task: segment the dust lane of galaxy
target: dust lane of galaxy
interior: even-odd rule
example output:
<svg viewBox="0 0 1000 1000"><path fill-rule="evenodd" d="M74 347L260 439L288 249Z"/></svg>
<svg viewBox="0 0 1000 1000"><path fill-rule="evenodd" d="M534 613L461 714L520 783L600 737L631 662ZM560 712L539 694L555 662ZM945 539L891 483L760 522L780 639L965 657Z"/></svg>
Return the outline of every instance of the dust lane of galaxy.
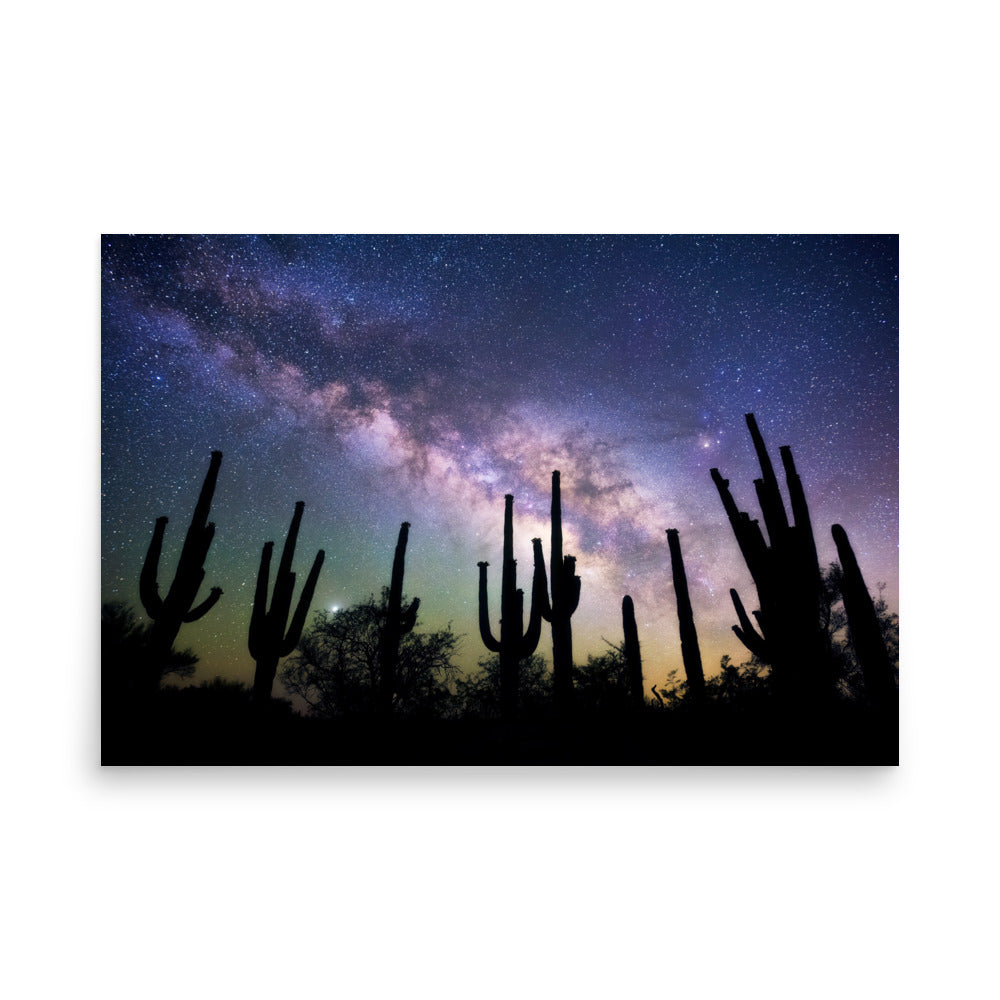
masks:
<svg viewBox="0 0 1000 1000"><path fill-rule="evenodd" d="M306 504L295 564L304 573L319 547L327 553L313 607L332 608L360 601L387 583L399 524L411 521L405 590L420 598L423 627L453 626L463 636L461 662L468 669L484 654L476 620L477 561L500 562L504 493L515 496L515 543L523 581L530 576L532 536L548 545L551 472L561 470L565 551L576 555L583 593L573 626L576 661L621 640L620 598L628 592L635 600L647 687L682 665L665 528L679 528L706 672L727 652L739 663L748 657L733 633L729 587L756 599L708 471L719 466L742 509L757 511L753 481L759 474L743 415L754 411L773 456L789 443L806 489L823 564L837 558L828 526L845 524L871 589L884 580L891 607L898 601L898 248L895 236L532 236L150 237L108 236L102 240L102 600L124 600L139 611L138 576L156 517L168 515L160 587L169 581L212 449L225 454L211 513L218 529L206 564L205 589L221 585L225 595L209 616L183 628L178 643L201 656L195 680L253 677L245 634L261 546L284 538L296 500ZM491 590L494 618L499 614L498 585Z"/></svg>

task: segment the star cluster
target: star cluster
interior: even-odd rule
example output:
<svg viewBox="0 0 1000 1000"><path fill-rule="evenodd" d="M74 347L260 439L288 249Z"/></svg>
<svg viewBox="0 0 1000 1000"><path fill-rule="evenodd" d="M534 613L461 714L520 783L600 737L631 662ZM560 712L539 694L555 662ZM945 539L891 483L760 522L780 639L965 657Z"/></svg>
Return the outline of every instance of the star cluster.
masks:
<svg viewBox="0 0 1000 1000"><path fill-rule="evenodd" d="M484 653L476 622L477 561L500 562L504 493L515 495L515 538L522 580L528 579L532 536L548 541L550 472L561 470L566 551L577 556L583 596L573 623L576 660L621 639L620 601L626 592L635 598L648 686L681 664L665 528L679 528L706 670L712 672L724 652L743 660L727 590L735 585L752 605L755 596L708 472L719 466L742 509L757 510L752 481L759 476L743 417L754 411L772 452L789 443L806 488L823 563L835 559L829 524L846 525L870 587L883 580L892 607L898 588L898 393L897 242L895 237L498 236L110 237L102 245L102 598L138 604L138 575L156 516L169 515L160 582L168 581L212 449L225 453L211 515L218 526L203 584L226 592L212 613L183 629L179 642L201 656L197 678L253 676L245 633L261 546L284 538L296 500L307 503L295 563L304 572L318 547L328 553L313 607L345 606L388 583L398 524L412 522L405 589L421 599L421 620L427 628L454 623L467 669Z"/></svg>

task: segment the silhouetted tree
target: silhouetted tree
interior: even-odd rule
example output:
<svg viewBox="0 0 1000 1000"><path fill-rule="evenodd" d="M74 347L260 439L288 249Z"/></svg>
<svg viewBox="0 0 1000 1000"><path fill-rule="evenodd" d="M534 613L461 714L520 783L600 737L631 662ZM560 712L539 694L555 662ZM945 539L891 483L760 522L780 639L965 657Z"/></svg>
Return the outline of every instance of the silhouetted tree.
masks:
<svg viewBox="0 0 1000 1000"><path fill-rule="evenodd" d="M270 609L267 605L267 598L270 566L274 543L269 541L264 545L258 574L248 639L249 652L256 662L252 696L254 703L265 704L270 697L279 660L293 651L299 641L324 557L324 550L319 550L307 579L290 626L288 620L295 580L291 566L305 502L299 501L296 505L275 579Z"/></svg>
<svg viewBox="0 0 1000 1000"><path fill-rule="evenodd" d="M380 650L384 626L391 604L390 588L383 588L380 600L372 595L367 601L332 613L317 611L296 652L282 668L281 681L286 691L301 698L308 706L311 713L324 718L374 713L380 706ZM392 714L403 716L448 714L452 690L459 672L452 662L460 638L449 627L428 633L413 629L401 636L394 666Z"/></svg>
<svg viewBox="0 0 1000 1000"><path fill-rule="evenodd" d="M746 708L768 696L770 688L768 683L770 671L767 666L754 658L738 665L733 664L730 655L722 655L720 666L720 672L706 680L706 695L710 701L724 702Z"/></svg>
<svg viewBox="0 0 1000 1000"><path fill-rule="evenodd" d="M456 683L457 712L464 716L481 719L498 719L506 717L503 706L502 673L499 655L493 655L479 659L476 673L459 677ZM517 711L522 716L533 716L547 711L552 705L552 671L542 655L531 654L521 660L517 693Z"/></svg>
<svg viewBox="0 0 1000 1000"><path fill-rule="evenodd" d="M168 517L157 518L140 576L140 599L153 624L148 636L151 649L155 655L167 657L182 624L197 621L212 608L222 594L221 588L213 587L208 597L199 605L192 607L205 576L203 566L215 532L215 524L207 521L222 457L222 452L213 451L208 469L183 545L176 572L165 598L161 598L157 581L158 566Z"/></svg>
<svg viewBox="0 0 1000 1000"><path fill-rule="evenodd" d="M605 712L618 713L635 708L634 679L631 675L627 652L627 643L616 645L609 643L607 651L597 656L589 654L586 664L575 667L575 689L577 705L583 712Z"/></svg>
<svg viewBox="0 0 1000 1000"><path fill-rule="evenodd" d="M533 539L534 567L532 596L528 628L524 629L523 612L523 591L516 588L516 561L513 557L513 496L509 494L505 496L505 513L504 517L500 636L498 641L492 634L489 620L487 582L487 562L479 562L479 622L481 638L489 651L499 654L500 688L504 719L512 721L516 715L518 701L519 663L534 653L539 642L541 631L541 611L545 601L545 573L540 539Z"/></svg>
<svg viewBox="0 0 1000 1000"><path fill-rule="evenodd" d="M181 679L191 677L199 658L190 650L176 650L171 648L165 654L159 646L160 636L153 637L153 626L141 623L132 609L123 602L113 601L102 604L101 623L101 647L102 691L107 705L111 699L134 694L149 694L159 689L162 679L171 675Z"/></svg>

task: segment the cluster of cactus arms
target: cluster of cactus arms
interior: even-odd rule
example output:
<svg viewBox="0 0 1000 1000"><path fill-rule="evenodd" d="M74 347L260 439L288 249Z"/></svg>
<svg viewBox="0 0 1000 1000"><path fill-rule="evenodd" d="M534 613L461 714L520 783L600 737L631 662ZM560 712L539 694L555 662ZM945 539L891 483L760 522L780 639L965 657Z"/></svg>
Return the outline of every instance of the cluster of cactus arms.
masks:
<svg viewBox="0 0 1000 1000"><path fill-rule="evenodd" d="M546 591L541 611L542 618L551 624L553 656L553 687L556 704L566 708L572 696L573 659L571 618L579 605L581 581L575 572L576 557L563 554L560 477L559 471L553 471L552 477L550 576L551 602Z"/></svg>
<svg viewBox="0 0 1000 1000"><path fill-rule="evenodd" d="M267 606L270 566L274 543L270 541L264 544L259 569L249 630L249 651L256 664L252 696L256 703L266 702L270 697L279 660L293 651L299 641L324 557L324 550L319 550L302 591L295 613L289 626L288 618L296 578L291 568L298 533L305 503L297 502L275 579L270 610Z"/></svg>
<svg viewBox="0 0 1000 1000"><path fill-rule="evenodd" d="M175 575L165 597L161 598L157 581L158 566L168 517L161 517L156 520L153 534L140 575L139 588L140 600L153 625L150 634L150 641L157 655L166 655L170 651L182 624L194 622L204 616L216 603L223 592L219 587L212 588L208 597L197 606L193 606L199 589L205 577L204 563L215 532L215 525L207 521L222 458L222 452L214 451L183 545Z"/></svg>
<svg viewBox="0 0 1000 1000"><path fill-rule="evenodd" d="M516 717L518 698L519 662L535 652L541 635L541 612L546 586L544 566L540 539L533 539L534 567L532 595L528 627L524 629L523 592L516 587L516 561L513 556L513 495L507 494L505 500L501 602L500 639L496 639L491 630L489 617L487 587L487 562L479 562L479 624L482 641L488 650L499 654L501 712L505 720L511 721Z"/></svg>
<svg viewBox="0 0 1000 1000"><path fill-rule="evenodd" d="M382 626L379 642L379 692L380 710L386 715L391 714L396 681L396 669L401 638L413 629L420 603L419 598L414 599L407 609L402 609L402 595L406 548L410 524L404 521L401 526L396 546L385 621Z"/></svg>
<svg viewBox="0 0 1000 1000"><path fill-rule="evenodd" d="M848 621L851 641L863 676L866 693L873 707L881 711L895 710L898 706L898 694L894 674L872 597L866 586L846 532L840 524L834 524L831 529L842 569L841 593Z"/></svg>
<svg viewBox="0 0 1000 1000"><path fill-rule="evenodd" d="M730 591L739 621L732 629L752 654L772 668L776 685L792 697L816 698L827 692L831 682L829 644L821 621L822 581L807 502L788 446L780 448L793 519L789 522L773 467L752 412L745 416L763 476L754 482L767 533L766 542L758 521L738 509L729 489L729 484L715 467L710 471L758 594L760 609L754 612L758 625L755 629L735 589Z"/></svg>
<svg viewBox="0 0 1000 1000"><path fill-rule="evenodd" d="M687 681L688 690L693 701L699 702L705 699L705 682L698 640L679 539L678 529L667 529L668 542L671 559L672 573L679 623L682 659Z"/></svg>
<svg viewBox="0 0 1000 1000"><path fill-rule="evenodd" d="M622 611L624 642L623 649L626 668L627 682L630 701L639 709L644 705L644 699L642 667L637 627L635 617L634 603L630 595L625 595L622 602Z"/></svg>

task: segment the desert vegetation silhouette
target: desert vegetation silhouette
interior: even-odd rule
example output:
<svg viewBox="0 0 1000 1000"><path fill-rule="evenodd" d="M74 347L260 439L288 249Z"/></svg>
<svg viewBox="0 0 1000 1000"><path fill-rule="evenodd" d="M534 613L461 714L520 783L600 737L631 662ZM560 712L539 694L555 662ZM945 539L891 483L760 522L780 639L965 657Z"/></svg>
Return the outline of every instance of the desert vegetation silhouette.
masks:
<svg viewBox="0 0 1000 1000"><path fill-rule="evenodd" d="M158 517L139 577L139 593L148 623L121 602L102 606L102 762L107 763L283 763L882 764L898 763L898 616L869 590L844 527L830 526L839 561L821 569L805 491L788 445L780 448L788 506L753 413L745 421L762 475L752 482L764 524L739 507L728 481L716 467L709 472L754 585L757 607L751 611L733 588L734 631L749 655L738 665L725 655L714 674L704 671L678 530L666 527L663 566L672 584L678 622L676 635L644 637L643 644L679 651L680 663L664 684L645 687L635 603L627 593L621 600L621 632L602 653L574 663L571 622L582 592L575 557L564 553L560 472L553 470L548 574L541 539L532 539L533 565L527 624L514 553L514 495L503 497L499 632L491 625L488 562L478 562L478 637L485 650L475 671L463 672L454 662L466 634L419 628L420 598L407 598L403 587L410 522L400 524L387 585L349 608L309 613L325 554L317 552L292 613L296 576L292 568L305 503L297 501L272 586L273 541L264 543L247 628L251 683L220 680L169 686L170 678L191 683L198 657L191 650L174 648L183 625L207 614L223 594L218 586L196 604L215 527L207 520L223 456L213 451L172 583L161 599L157 577L167 518ZM552 647L552 666L538 652L546 624Z"/></svg>

